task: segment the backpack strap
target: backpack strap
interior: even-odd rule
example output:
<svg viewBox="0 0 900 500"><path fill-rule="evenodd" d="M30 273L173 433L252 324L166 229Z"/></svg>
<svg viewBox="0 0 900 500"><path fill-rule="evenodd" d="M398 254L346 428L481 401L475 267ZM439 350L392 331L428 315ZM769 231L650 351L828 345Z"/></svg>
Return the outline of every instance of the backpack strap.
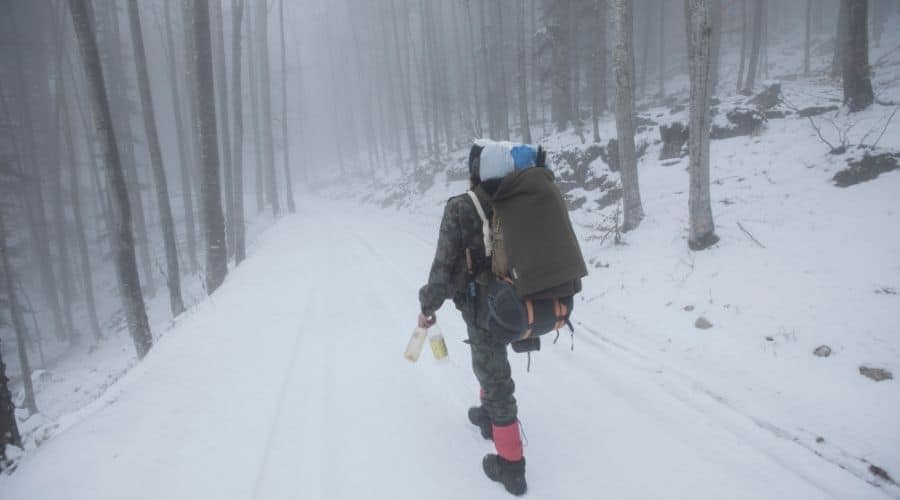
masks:
<svg viewBox="0 0 900 500"><path fill-rule="evenodd" d="M477 196L473 191L469 190L467 194L474 204L476 210L482 222L482 230L486 256L491 257L492 255L492 244L490 224L486 216L483 208Z"/></svg>

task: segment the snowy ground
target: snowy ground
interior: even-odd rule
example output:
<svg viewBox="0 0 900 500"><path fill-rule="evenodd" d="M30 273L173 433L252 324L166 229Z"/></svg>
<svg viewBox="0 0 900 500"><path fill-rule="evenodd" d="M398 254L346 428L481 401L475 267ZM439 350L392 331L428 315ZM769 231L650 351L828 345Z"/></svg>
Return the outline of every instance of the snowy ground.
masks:
<svg viewBox="0 0 900 500"><path fill-rule="evenodd" d="M262 237L253 256L229 277L224 287L181 319L143 362L79 415L77 422L23 461L18 472L0 482L4 499L61 498L504 498L508 495L482 477L480 456L492 449L465 420L465 410L477 394L458 316L445 309L438 315L450 345L450 362L438 364L426 356L413 366L400 357L417 309L415 294L431 258L434 217L382 212L319 200L302 206L302 215L283 219ZM716 392L717 380L694 379L679 360L705 345L716 355L740 333L725 325L708 332L696 332L685 317L626 285L626 293L652 311L672 310L670 319L654 313L628 318L624 291L580 309L574 351L565 337L535 357L531 373L525 373L524 357L513 360L525 432L532 498L887 498L898 491L873 486L775 431L785 424L766 411L747 408ZM877 385L850 372L840 397L851 390L884 389L884 400L897 402L895 384ZM588 285L587 301L613 283L598 272ZM673 337L671 353L646 348L662 334ZM774 360L772 366L793 356L749 351L745 357ZM897 443L896 429L884 427L878 435ZM727 372L730 359L708 364ZM688 286L678 303L695 300ZM823 362L842 365L843 355ZM696 300L702 310L713 306Z"/></svg>
<svg viewBox="0 0 900 500"><path fill-rule="evenodd" d="M527 374L525 356L511 357L526 440L531 498L632 498L861 499L900 498L900 388L896 379L876 382L858 373L861 366L900 372L900 237L897 205L900 170L843 190L829 182L848 157L830 155L805 118L770 119L760 135L712 141L713 208L721 243L698 254L687 251L687 159L659 162L656 126L637 138L649 147L639 166L646 220L618 246L603 235L616 206L599 207L600 190L572 192L588 199L572 216L592 270L575 310L576 336L546 343ZM8 499L509 498L482 476L479 457L493 448L465 421L465 410L477 396L460 319L448 305L437 314L450 348L450 361L439 364L426 355L414 366L400 357L417 313L416 291L427 275L443 201L464 189L459 163L422 195L411 189L384 208L334 198L363 198L341 186L304 199L297 215L283 218L257 238L248 260L228 276L225 286L170 325L157 321L158 343L144 362L122 376L134 360L126 334L105 344L89 358L68 359L53 367L38 395L46 421L28 424L46 434L39 449L29 449L13 476L0 477L0 498ZM894 107L880 104L852 117L836 112L815 119L831 140L846 131L852 145L878 134ZM874 52L876 90L882 101L900 100L897 36ZM799 107L841 99L832 81L781 78L789 104ZM586 146L571 131L542 139L550 151L583 150ZM894 119L878 146L900 151L900 120ZM641 114L660 121L685 118L651 106ZM589 167L595 176L613 175L599 158ZM604 142L615 134L609 119L601 130ZM714 326L704 331L693 326L701 315ZM832 348L829 358L812 355L821 344ZM778 60L769 77L779 77L787 65Z"/></svg>

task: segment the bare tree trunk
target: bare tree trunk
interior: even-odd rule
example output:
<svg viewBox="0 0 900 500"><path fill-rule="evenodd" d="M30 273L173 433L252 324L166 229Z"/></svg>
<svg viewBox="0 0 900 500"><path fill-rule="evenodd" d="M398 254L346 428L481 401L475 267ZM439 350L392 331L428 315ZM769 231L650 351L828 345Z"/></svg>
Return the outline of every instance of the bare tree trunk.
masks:
<svg viewBox="0 0 900 500"><path fill-rule="evenodd" d="M92 126L83 105L83 99L78 90L73 61L67 55L67 60L70 70L70 78L81 125L85 131L84 136L90 166L89 170L97 202L99 215L95 214L95 218L103 220L105 233L100 229L99 223L96 228L99 238L109 240L114 231L114 224L111 212L110 199L107 191L102 184L99 173L102 167L98 162L98 155L96 151L95 138L92 132Z"/></svg>
<svg viewBox="0 0 900 500"><path fill-rule="evenodd" d="M97 133L102 139L102 153L104 160L107 182L111 190L110 194L116 226L116 235L112 238L119 286L129 329L139 358L143 358L152 346L152 338L143 299L135 255L128 195L112 122L98 49L91 24L90 5L89 0L68 0L85 70L89 83L94 111L94 125Z"/></svg>
<svg viewBox="0 0 900 500"><path fill-rule="evenodd" d="M265 190L263 150L258 113L260 108L258 90L258 74L256 61L255 38L253 30L252 9L249 5L246 12L248 17L247 28L248 78L251 104L251 118L254 137L255 181L255 189L257 213L263 212L265 205Z"/></svg>
<svg viewBox="0 0 900 500"><path fill-rule="evenodd" d="M219 135L221 145L224 186L226 233L226 244L229 256L234 255L234 204L233 169L228 102L228 85L225 44L223 31L224 27L221 0L213 0L210 4L213 42L213 52L217 102Z"/></svg>
<svg viewBox="0 0 900 500"><path fill-rule="evenodd" d="M810 54L811 32L812 10L812 0L806 0L805 19L805 33L804 56L804 75L809 75L810 71Z"/></svg>
<svg viewBox="0 0 900 500"><path fill-rule="evenodd" d="M241 27L244 9L244 0L232 0L232 97L234 118L233 137L232 144L234 148L233 161L234 216L232 223L234 230L235 263L239 264L246 258L244 208L243 163L243 114L241 64Z"/></svg>
<svg viewBox="0 0 900 500"><path fill-rule="evenodd" d="M659 11L658 54L658 72L659 84L658 95L661 99L665 97L665 65L667 56L665 50L665 38L666 16L666 10L667 2L661 2L658 7Z"/></svg>
<svg viewBox="0 0 900 500"><path fill-rule="evenodd" d="M212 60L212 46L208 0L193 0L193 35L195 75L194 88L199 100L199 128L201 140L202 174L201 190L204 214L204 227L206 246L206 274L205 279L207 293L212 294L223 282L227 273L227 251L225 237L224 218L221 200L215 99Z"/></svg>
<svg viewBox="0 0 900 500"><path fill-rule="evenodd" d="M193 60L195 52L193 30L192 31L193 19L192 0L185 0L182 4L182 15L185 55L184 60L186 72L188 106L191 135L193 163L194 167L191 172L194 178L194 190L198 205L197 215L201 238L206 237L203 229L206 225L202 196L202 147L199 127L200 119L199 100L194 83L197 79L196 68ZM201 245L206 244L202 239Z"/></svg>
<svg viewBox="0 0 900 500"><path fill-rule="evenodd" d="M499 78L497 85L498 92L494 92L497 100L497 119L499 138L505 140L510 140L509 111L509 101L507 91L506 70L492 72ZM503 50L503 17L504 11L501 2L495 2L496 7L495 11L494 42L494 52L495 56L500 55L499 62L502 63L507 60Z"/></svg>
<svg viewBox="0 0 900 500"><path fill-rule="evenodd" d="M556 125L558 131L564 130L569 124L573 117L571 115L572 109L570 57L569 34L568 23L571 18L568 14L569 2L565 0L556 0L556 3L550 25L547 26L552 51L551 58L552 69L551 74L551 119Z"/></svg>
<svg viewBox="0 0 900 500"><path fill-rule="evenodd" d="M518 72L519 104L520 124L522 132L522 139L524 143L532 143L532 138L530 128L528 112L527 78L526 69L525 38L525 0L517 0L517 52Z"/></svg>
<svg viewBox="0 0 900 500"><path fill-rule="evenodd" d="M847 41L849 37L849 19L848 4L842 0L839 0L839 8L835 39L835 45L831 71L832 77L838 78L842 76L844 60L844 53L847 46Z"/></svg>
<svg viewBox="0 0 900 500"><path fill-rule="evenodd" d="M751 93L754 87L760 55L760 51L762 40L762 28L764 20L763 16L765 0L756 0L754 8L753 36L748 69L746 77L746 82L743 89L744 93Z"/></svg>
<svg viewBox="0 0 900 500"><path fill-rule="evenodd" d="M195 217L194 213L192 181L189 169L197 167L191 163L186 146L190 144L183 121L182 106L176 68L176 54L170 16L170 1L164 3L165 13L164 17L167 45L167 52L169 60L169 80L172 91L173 114L175 122L180 165L182 202L184 206L184 212L187 247L189 262L189 268L192 272L198 268Z"/></svg>
<svg viewBox="0 0 900 500"><path fill-rule="evenodd" d="M21 436L18 428L15 413L15 406L8 385L9 380L6 374L6 366L2 358L2 349L0 349L0 473L6 472L11 464L9 454L7 449L12 446L22 448L22 443Z"/></svg>
<svg viewBox="0 0 900 500"><path fill-rule="evenodd" d="M72 124L64 85L60 76L58 88L58 96L63 115L64 138L69 159L69 186L78 247L87 309L91 331L95 341L99 341L102 336L97 310L94 292L93 275L90 263L90 255L86 239L86 231L82 212L79 177L72 131ZM60 70L62 70L62 58L60 58Z"/></svg>
<svg viewBox="0 0 900 500"><path fill-rule="evenodd" d="M73 279L68 245L67 230L69 226L65 216L65 209L63 203L62 180L63 173L62 162L59 145L61 110L60 105L61 101L57 96L55 115L52 135L54 139L52 148L53 156L51 163L53 170L48 177L49 182L53 215L51 219L53 232L57 249L57 258L59 265L59 281L58 285L64 323L68 334L68 340L72 346L80 344L80 333L75 327L72 312L72 304L74 293ZM56 77L57 87L61 86L61 66L58 66Z"/></svg>
<svg viewBox="0 0 900 500"><path fill-rule="evenodd" d="M843 50L843 79L844 101L851 112L861 111L871 105L874 100L873 90L869 75L868 50L868 32L867 19L868 0L842 0L842 8L847 15L847 27L846 44Z"/></svg>
<svg viewBox="0 0 900 500"><path fill-rule="evenodd" d="M2 265L2 274L6 296L17 343L17 348L25 395L24 404L30 415L38 413L32 382L32 374L29 363L27 351L27 336L21 308L18 303L17 293L13 283L13 271L10 265L7 242L7 236L2 207L0 207L0 265ZM7 386L4 378L3 385Z"/></svg>
<svg viewBox="0 0 900 500"><path fill-rule="evenodd" d="M111 37L109 50L110 60L110 71L108 75L113 105L112 109L116 122L112 125L121 129L119 145L122 149L124 173L130 199L139 260L143 274L143 285L147 293L151 296L155 295L156 286L148 235L146 214L143 203L143 197L135 150L135 136L132 126L130 110L132 105L128 90L124 67L122 39L120 35L120 23L117 4L109 3L107 11Z"/></svg>
<svg viewBox="0 0 900 500"><path fill-rule="evenodd" d="M711 14L711 25L712 33L711 37L710 58L711 71L710 80L710 88L711 95L717 95L717 88L719 80L720 66L720 54L722 33L723 15L723 7L722 0L711 0L710 4Z"/></svg>
<svg viewBox="0 0 900 500"><path fill-rule="evenodd" d="M616 92L616 119L618 143L618 152L623 194L624 215L623 220L623 231L629 231L638 227L644 215L640 195L634 138L634 78L633 74L634 60L632 38L632 5L630 0L611 0L616 37L614 53L614 61L617 87Z"/></svg>
<svg viewBox="0 0 900 500"><path fill-rule="evenodd" d="M487 0L479 0L479 12L480 36L483 67L483 78L485 98L485 105L488 121L489 134L490 138L495 139L499 138L498 126L495 113L496 99L492 88L491 79L490 63L488 47L487 18L485 7Z"/></svg>
<svg viewBox="0 0 900 500"><path fill-rule="evenodd" d="M143 117L155 186L162 233L166 257L166 275L172 315L177 316L185 310L181 290L180 273L173 218L169 198L167 182L157 130L143 41L142 29L137 0L128 0L128 12L131 28L134 58L143 113Z"/></svg>
<svg viewBox="0 0 900 500"><path fill-rule="evenodd" d="M736 88L736 92L740 92L743 88L747 37L747 4L748 0L741 0L741 36L740 59Z"/></svg>
<svg viewBox="0 0 900 500"><path fill-rule="evenodd" d="M282 125L283 147L283 160L284 164L287 205L289 213L295 213L296 209L293 190L289 153L287 103L287 74L286 51L284 29L284 0L279 0L279 8L281 47L282 83Z"/></svg>
<svg viewBox="0 0 900 500"><path fill-rule="evenodd" d="M711 56L712 32L710 6L710 0L690 0L689 49L689 67L691 83L690 104L689 172L690 176L689 205L690 218L689 247L693 250L699 250L709 247L717 242L711 209L710 196L709 150L710 117L709 106L712 93L711 82Z"/></svg>
<svg viewBox="0 0 900 500"><path fill-rule="evenodd" d="M652 15L653 11L645 5L644 9L642 9L644 17L643 21L643 41L641 49L641 67L638 84L639 91L637 92L641 97L646 96L646 88L647 74L649 70L649 61L653 22Z"/></svg>
<svg viewBox="0 0 900 500"><path fill-rule="evenodd" d="M392 20L393 36L398 64L398 74L400 82L401 98L406 125L407 133L407 140L413 168L417 168L419 158L412 104L410 83L412 70L410 66L408 73L404 67L404 62L402 57L400 37L398 30L397 15L397 11L393 0L390 0L390 16Z"/></svg>
<svg viewBox="0 0 900 500"><path fill-rule="evenodd" d="M480 102L478 88L477 51L475 44L474 32L471 14L471 0L465 0L466 18L466 27L469 41L471 70L470 71L474 106L475 128L475 136L482 137L484 133L481 116L482 112L482 108Z"/></svg>
<svg viewBox="0 0 900 500"><path fill-rule="evenodd" d="M606 73L607 61L607 0L594 0L594 7L596 14L596 24L592 71L592 111L593 139L596 144L601 141L599 133L599 117L601 113L606 111L606 83L607 77Z"/></svg>
<svg viewBox="0 0 900 500"><path fill-rule="evenodd" d="M280 211L280 205L277 190L277 183L274 154L271 94L271 85L269 60L267 0L258 0L257 20L259 42L257 46L258 50L260 85L261 129L263 144L263 159L265 167L265 173L267 197L274 215L278 215Z"/></svg>

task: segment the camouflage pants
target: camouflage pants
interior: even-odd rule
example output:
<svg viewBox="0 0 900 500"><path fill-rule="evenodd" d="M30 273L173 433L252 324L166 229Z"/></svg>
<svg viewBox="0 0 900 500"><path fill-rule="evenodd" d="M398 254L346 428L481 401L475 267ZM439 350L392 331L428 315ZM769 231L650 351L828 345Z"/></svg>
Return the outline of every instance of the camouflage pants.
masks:
<svg viewBox="0 0 900 500"><path fill-rule="evenodd" d="M517 405L514 395L515 385L512 379L506 345L491 342L488 332L470 324L468 330L469 341L471 350L473 371L481 387L481 403L494 425L507 425L517 421Z"/></svg>

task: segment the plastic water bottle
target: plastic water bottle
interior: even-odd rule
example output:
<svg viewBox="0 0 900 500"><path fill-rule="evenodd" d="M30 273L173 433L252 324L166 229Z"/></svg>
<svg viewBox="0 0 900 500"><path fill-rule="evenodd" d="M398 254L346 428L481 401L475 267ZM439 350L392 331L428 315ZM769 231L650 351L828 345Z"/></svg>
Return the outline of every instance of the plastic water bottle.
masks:
<svg viewBox="0 0 900 500"><path fill-rule="evenodd" d="M440 329L437 325L433 325L431 334L429 336L429 341L434 358L439 361L447 358L448 354L447 345Z"/></svg>
<svg viewBox="0 0 900 500"><path fill-rule="evenodd" d="M416 362L421 354L427 334L427 330L417 326L413 331L405 352L404 357L411 362Z"/></svg>

